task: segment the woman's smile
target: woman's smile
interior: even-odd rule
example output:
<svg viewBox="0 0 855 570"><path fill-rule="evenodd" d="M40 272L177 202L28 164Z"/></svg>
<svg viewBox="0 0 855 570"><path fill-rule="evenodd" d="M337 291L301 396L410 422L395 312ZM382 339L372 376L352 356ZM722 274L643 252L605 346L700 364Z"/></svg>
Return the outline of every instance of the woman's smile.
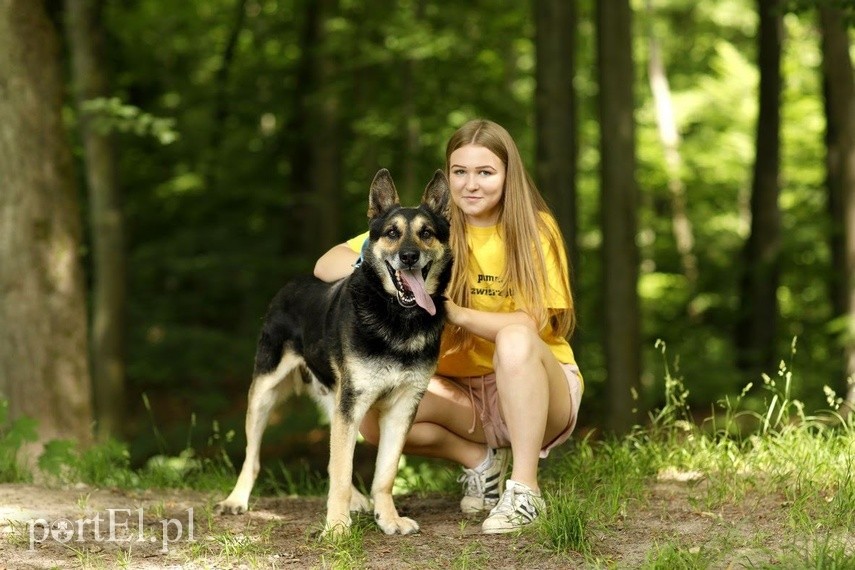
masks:
<svg viewBox="0 0 855 570"><path fill-rule="evenodd" d="M477 226L489 226L497 224L503 198L505 175L505 166L501 159L486 147L474 144L468 144L457 149L451 154L449 162L449 178L452 199L465 215L467 223Z"/></svg>

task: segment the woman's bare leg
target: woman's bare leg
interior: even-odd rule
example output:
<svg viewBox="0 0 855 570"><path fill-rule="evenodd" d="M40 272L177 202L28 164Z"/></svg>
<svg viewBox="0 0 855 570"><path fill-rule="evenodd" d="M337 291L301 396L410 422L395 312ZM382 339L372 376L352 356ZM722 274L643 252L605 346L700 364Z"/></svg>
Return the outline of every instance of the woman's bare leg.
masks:
<svg viewBox="0 0 855 570"><path fill-rule="evenodd" d="M513 454L513 468L511 478L538 491L537 474L540 450L562 432L568 424L572 408L570 393L566 377L561 365L547 346L532 329L521 325L513 325L501 330L497 336L494 362L501 412L509 433Z"/></svg>

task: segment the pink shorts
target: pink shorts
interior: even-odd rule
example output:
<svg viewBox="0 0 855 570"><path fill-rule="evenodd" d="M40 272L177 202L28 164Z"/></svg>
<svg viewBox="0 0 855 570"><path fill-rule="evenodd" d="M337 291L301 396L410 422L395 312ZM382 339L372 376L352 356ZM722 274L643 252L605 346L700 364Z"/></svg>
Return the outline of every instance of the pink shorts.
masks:
<svg viewBox="0 0 855 570"><path fill-rule="evenodd" d="M499 402L495 373L491 373L481 377L447 378L468 396L474 408L472 430L474 430L476 418L475 414L480 417L484 431L487 445L492 448L510 447L510 437L507 426L500 413ZM566 441L574 430L577 420L583 388L580 371L576 364L561 364L567 380L571 401L571 414L566 428L540 451L540 458L546 458L551 449Z"/></svg>

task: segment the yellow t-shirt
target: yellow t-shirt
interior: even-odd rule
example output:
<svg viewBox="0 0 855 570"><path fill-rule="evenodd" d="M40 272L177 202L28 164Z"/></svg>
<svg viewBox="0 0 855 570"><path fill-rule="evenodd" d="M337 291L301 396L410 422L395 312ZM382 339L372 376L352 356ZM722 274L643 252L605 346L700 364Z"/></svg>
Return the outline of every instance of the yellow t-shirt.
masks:
<svg viewBox="0 0 855 570"><path fill-rule="evenodd" d="M508 293L501 280L506 261L504 245L499 226L481 227L467 225L467 238L470 252L469 267L471 309L493 312L512 312L517 310L513 295ZM492 362L495 344L475 335L473 346L468 349L448 354L442 349L437 374L449 377L462 377L479 376L493 372ZM570 307L569 291L562 290L561 284L566 280L560 277L567 272L567 262L563 252L555 252L549 245L548 237L541 234L541 244L546 258L549 288L546 306L552 309L561 309ZM575 364L573 352L566 338L549 335L547 331L541 331L541 338L547 343L560 363ZM367 232L346 242L354 251L359 252L368 236ZM558 233L554 220L550 217L544 216L552 231Z"/></svg>

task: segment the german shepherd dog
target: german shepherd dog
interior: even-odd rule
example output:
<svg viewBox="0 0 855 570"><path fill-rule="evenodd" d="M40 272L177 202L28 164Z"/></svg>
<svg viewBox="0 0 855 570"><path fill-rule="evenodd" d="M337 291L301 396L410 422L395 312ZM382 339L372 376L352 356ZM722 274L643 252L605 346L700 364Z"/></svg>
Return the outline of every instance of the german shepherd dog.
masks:
<svg viewBox="0 0 855 570"><path fill-rule="evenodd" d="M247 511L249 496L260 467L259 446L271 410L278 400L306 390L327 413L330 420L329 492L324 533L341 534L351 525L350 511L368 511L372 503L352 485L353 456L360 424L369 408L378 409L380 436L371 494L376 522L386 534L410 534L420 530L416 521L398 515L391 494L403 445L421 398L436 367L445 314L442 295L449 280L452 265L446 209L449 191L447 177L438 170L425 190L419 207L402 208L391 176L385 168L377 173L370 187L368 215L370 230L362 255L362 261L349 277L329 284L312 277L297 278L284 286L274 297L267 312L258 341L245 425L247 441L246 457L233 492L215 508L217 512L238 514Z"/></svg>

